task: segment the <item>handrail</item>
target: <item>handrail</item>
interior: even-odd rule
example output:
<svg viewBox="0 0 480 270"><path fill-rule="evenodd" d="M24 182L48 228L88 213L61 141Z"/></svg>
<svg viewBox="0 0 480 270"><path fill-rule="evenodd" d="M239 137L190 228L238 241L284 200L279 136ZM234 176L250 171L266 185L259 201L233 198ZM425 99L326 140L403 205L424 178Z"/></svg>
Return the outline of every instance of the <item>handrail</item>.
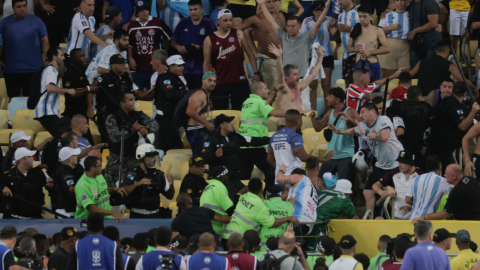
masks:
<svg viewBox="0 0 480 270"><path fill-rule="evenodd" d="M373 217L373 212L369 209L367 209L363 217L364 220L369 219L371 219L372 221Z"/></svg>
<svg viewBox="0 0 480 270"><path fill-rule="evenodd" d="M383 206L383 210L386 217L386 219L393 219L393 212L392 215L391 217L390 214L388 210L388 204L391 200L392 199L389 195L385 200Z"/></svg>
<svg viewBox="0 0 480 270"><path fill-rule="evenodd" d="M471 51L469 39L465 37L463 40L463 42L461 48L461 55L463 55L463 58L466 66L468 70L469 79L471 80L472 76L471 65L471 56L470 49ZM465 47L467 47L467 50L465 50ZM468 50L468 55L467 53Z"/></svg>

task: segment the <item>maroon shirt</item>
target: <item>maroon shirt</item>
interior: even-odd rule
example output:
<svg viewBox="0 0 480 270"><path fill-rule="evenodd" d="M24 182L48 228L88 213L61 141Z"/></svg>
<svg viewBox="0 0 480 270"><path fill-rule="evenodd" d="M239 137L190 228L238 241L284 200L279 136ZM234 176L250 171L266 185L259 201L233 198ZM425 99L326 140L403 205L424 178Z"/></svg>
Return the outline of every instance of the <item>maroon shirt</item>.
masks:
<svg viewBox="0 0 480 270"><path fill-rule="evenodd" d="M150 65L152 52L161 48L162 36L165 41L170 40L173 34L170 28L166 25L164 21L159 18L154 18L150 16L146 24L142 25L138 19L135 21L130 23L128 27L129 39L129 45L133 50L133 54L132 56L136 63L136 71L143 72L152 71L152 66Z"/></svg>
<svg viewBox="0 0 480 270"><path fill-rule="evenodd" d="M217 76L217 84L235 83L248 81L244 64L244 54L243 49L240 45L237 35L237 29L232 28L225 37L220 37L215 32L209 35L212 47L211 58L211 62Z"/></svg>
<svg viewBox="0 0 480 270"><path fill-rule="evenodd" d="M257 261L256 257L240 251L235 251L230 253L225 256L228 259L231 269L242 270L256 270L257 268Z"/></svg>

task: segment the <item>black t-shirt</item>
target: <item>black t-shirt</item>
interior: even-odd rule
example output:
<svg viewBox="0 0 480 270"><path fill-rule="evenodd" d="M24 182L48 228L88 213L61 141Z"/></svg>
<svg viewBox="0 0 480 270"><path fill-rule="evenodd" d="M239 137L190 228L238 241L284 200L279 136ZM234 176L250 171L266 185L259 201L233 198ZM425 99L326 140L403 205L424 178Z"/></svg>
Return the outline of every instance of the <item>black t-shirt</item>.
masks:
<svg viewBox="0 0 480 270"><path fill-rule="evenodd" d="M15 258L14 260L14 255L12 250L10 250L6 252L3 258L3 259L2 263L4 268L2 269L9 269L10 266L15 265L16 265Z"/></svg>
<svg viewBox="0 0 480 270"><path fill-rule="evenodd" d="M441 84L445 79L450 77L451 74L449 70L451 62L444 58L438 55L433 55L435 56L425 58L421 60L419 68L420 72L418 73L418 85L422 91L422 96L427 96L433 90L438 89ZM426 70L430 72L421 72Z"/></svg>
<svg viewBox="0 0 480 270"><path fill-rule="evenodd" d="M480 4L475 4L473 10L471 19L473 24L474 21L475 22L480 22ZM477 29L473 30L473 33L476 37L480 45L480 29Z"/></svg>
<svg viewBox="0 0 480 270"><path fill-rule="evenodd" d="M456 220L480 220L480 186L478 181L472 177L464 177L451 191L447 200L444 210L449 213L453 214Z"/></svg>
<svg viewBox="0 0 480 270"><path fill-rule="evenodd" d="M108 115L115 111L115 110L119 109L119 105L116 105L116 98L120 92L131 92L133 95L133 83L130 78L128 73L125 73L120 77L112 71L108 73L104 74L99 77L94 81L94 85L102 86L105 91L100 89L96 95L96 107L98 111L105 109L105 114Z"/></svg>
<svg viewBox="0 0 480 270"><path fill-rule="evenodd" d="M172 221L171 228L173 232L178 232L182 235L186 236L188 239L192 236L196 234L201 234L205 232L208 232L215 236L218 236L213 229L211 221L215 216L215 212L211 209L200 207L194 206L183 211Z"/></svg>
<svg viewBox="0 0 480 270"><path fill-rule="evenodd" d="M192 200L193 206L200 206L200 198L202 194L204 189L208 184L204 178L196 176L190 173L188 173L184 178L181 185L180 190L180 192L185 192L190 196Z"/></svg>
<svg viewBox="0 0 480 270"><path fill-rule="evenodd" d="M80 72L77 68L72 67L67 70L64 75L62 80L63 84L63 88L69 89L73 88L77 90L82 89L90 84L84 72ZM86 115L87 109L87 94L80 96L75 96L73 99L69 94L65 94L65 110L63 115L72 118L76 114Z"/></svg>
<svg viewBox="0 0 480 270"><path fill-rule="evenodd" d="M48 265L48 270L64 270L66 267L68 256L68 252L64 249L62 247L58 247L52 254L49 258Z"/></svg>

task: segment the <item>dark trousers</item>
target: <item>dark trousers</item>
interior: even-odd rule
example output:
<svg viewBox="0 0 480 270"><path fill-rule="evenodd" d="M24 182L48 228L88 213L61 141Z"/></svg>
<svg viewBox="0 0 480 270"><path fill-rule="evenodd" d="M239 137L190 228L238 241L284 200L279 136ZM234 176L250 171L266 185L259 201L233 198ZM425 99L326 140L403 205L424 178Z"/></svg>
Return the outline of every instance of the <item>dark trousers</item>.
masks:
<svg viewBox="0 0 480 270"><path fill-rule="evenodd" d="M140 90L144 90L146 88L147 90L151 89L151 84L150 80L154 72L155 71L148 71L146 72L133 72L131 73L132 75L133 82L138 86Z"/></svg>
<svg viewBox="0 0 480 270"><path fill-rule="evenodd" d="M56 115L46 115L37 119L46 130L54 137L61 134L61 133L58 129L58 122L60 118Z"/></svg>
<svg viewBox="0 0 480 270"><path fill-rule="evenodd" d="M17 97L23 94L23 96L28 97L30 94L31 80L35 72L31 73L13 73L3 72L4 77L7 91L8 98Z"/></svg>
<svg viewBox="0 0 480 270"><path fill-rule="evenodd" d="M435 148L431 150L433 155L437 155L440 159L442 164L442 175L446 174L445 173L445 170L448 165L455 163L455 160L453 156L453 151L442 151L438 149Z"/></svg>
<svg viewBox="0 0 480 270"><path fill-rule="evenodd" d="M185 74L184 72L184 77L187 82L188 87L191 91L192 90L198 89L202 87L202 74Z"/></svg>
<svg viewBox="0 0 480 270"><path fill-rule="evenodd" d="M248 148L240 150L240 177L242 180L246 180L250 179L251 173L255 164L264 174L265 176L265 180L266 187L274 184L275 172L274 168L267 162L267 154L265 148Z"/></svg>
<svg viewBox="0 0 480 270"><path fill-rule="evenodd" d="M336 159L332 159L327 162L322 163L320 168L319 177L323 177L324 173L330 172L334 174L338 173L338 179L347 179L353 183L354 179L353 166L352 161L352 157L346 157L348 158Z"/></svg>
<svg viewBox="0 0 480 270"><path fill-rule="evenodd" d="M415 166L420 168L421 170L426 171L426 161L425 157L422 153L422 145L418 144L416 145L412 144L408 144L404 143L403 145L406 150L412 151L415 156Z"/></svg>
<svg viewBox="0 0 480 270"><path fill-rule="evenodd" d="M201 156L202 151L204 148L204 143L209 136L210 135L210 131L206 128L204 127L196 129L191 129L189 131L189 127L193 128L193 126L187 126L186 131L186 137L190 144L192 151L193 157L196 157Z"/></svg>
<svg viewBox="0 0 480 270"><path fill-rule="evenodd" d="M240 82L242 83L218 84L216 85L215 89L211 94L210 98L212 102L212 106L213 110L228 110L228 106L231 101L231 110L241 110L244 101L249 98L250 92L250 88L248 82Z"/></svg>
<svg viewBox="0 0 480 270"><path fill-rule="evenodd" d="M160 149L166 152L171 149L182 149L183 145L178 128L172 121L168 119L164 116L157 114L155 118L159 125L159 129L158 136L155 141L157 141Z"/></svg>
<svg viewBox="0 0 480 270"><path fill-rule="evenodd" d="M416 50L412 48L410 50L410 64L412 68L420 61L425 58L431 57L435 55L435 46L432 46L428 47L424 46L420 49L418 49Z"/></svg>

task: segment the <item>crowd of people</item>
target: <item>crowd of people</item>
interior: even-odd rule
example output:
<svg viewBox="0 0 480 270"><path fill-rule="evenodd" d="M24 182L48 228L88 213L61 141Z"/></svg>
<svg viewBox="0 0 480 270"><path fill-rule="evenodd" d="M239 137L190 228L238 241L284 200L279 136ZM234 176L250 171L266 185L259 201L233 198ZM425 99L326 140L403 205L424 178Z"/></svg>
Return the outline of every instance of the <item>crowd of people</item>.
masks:
<svg viewBox="0 0 480 270"><path fill-rule="evenodd" d="M6 219L42 219L45 188L52 201L49 207L57 218L89 219L88 236L77 242L76 228L66 228L53 240L59 246L51 256L62 260L48 269L82 269L106 266L116 269L157 269L158 264L172 264L175 269L199 269L213 261L218 268L269 269L279 263L281 269L321 269L361 269L373 265L359 253L354 258L356 240L348 234L337 245L328 235L328 222L339 217L358 219L364 207L376 220L384 217L415 222L415 242L410 234L380 238L379 252L387 252L391 262L384 269L451 269L470 269L478 258L467 252L472 247L469 233L461 229L455 236L461 253L452 261L431 242L450 244L450 232L434 233L430 220L480 220L480 187L475 174L480 168L480 148L471 142L480 137L480 124L476 123L478 87L464 76L460 66L449 60L463 37L475 39L480 28L480 6L466 0L437 1L307 0L196 0L182 1L146 0L5 0L0 28L2 69L8 97L28 96L28 108L34 111L34 117L52 136L30 150L31 137L21 130L11 134L9 149L1 156L1 211ZM129 218L174 218L170 227L161 227L152 232L136 234L126 253L117 228L103 226L103 216L122 221L127 213ZM22 252L49 256L45 236L18 237L15 228L6 226L0 234L6 255L17 241ZM192 152L188 174L181 180L159 169L161 157L170 150L184 149L184 136ZM327 151L307 149L302 133L303 122L310 121L317 136L325 136ZM346 89L331 86L334 69L340 67ZM151 101L151 113L137 110L135 100ZM99 130L102 142L95 144L89 125L94 122ZM178 215L161 203L161 196L177 203ZM326 112L317 107L317 88L322 89ZM322 252L322 258L306 261L306 250ZM274 134L269 134L270 118L279 118ZM254 165L263 173L265 179L251 178ZM226 258L211 254L216 249L230 251ZM168 254L184 254L186 249L192 249L188 260ZM60 114L60 95L65 97L65 110ZM384 213L384 203L390 196L389 213ZM212 120L206 116L222 109ZM174 181L182 181L178 191ZM157 248L146 254L149 246Z"/></svg>

